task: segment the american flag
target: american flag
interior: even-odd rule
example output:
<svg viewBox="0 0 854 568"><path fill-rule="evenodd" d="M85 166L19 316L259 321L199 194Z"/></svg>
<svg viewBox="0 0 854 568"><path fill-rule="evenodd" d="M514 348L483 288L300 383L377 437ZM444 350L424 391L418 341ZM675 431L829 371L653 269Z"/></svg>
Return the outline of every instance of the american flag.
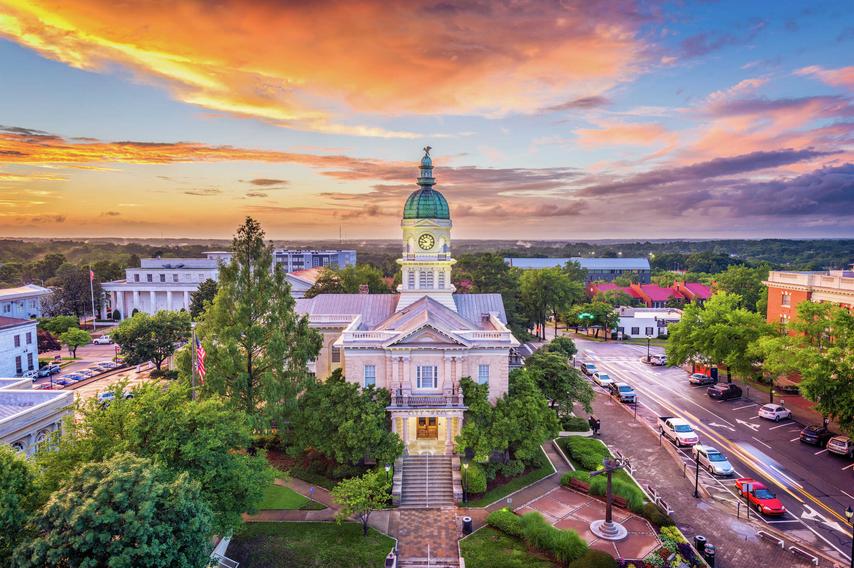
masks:
<svg viewBox="0 0 854 568"><path fill-rule="evenodd" d="M206 372L204 363L206 355L206 351L201 343L197 337L196 340L196 368L199 375L200 379L204 379Z"/></svg>

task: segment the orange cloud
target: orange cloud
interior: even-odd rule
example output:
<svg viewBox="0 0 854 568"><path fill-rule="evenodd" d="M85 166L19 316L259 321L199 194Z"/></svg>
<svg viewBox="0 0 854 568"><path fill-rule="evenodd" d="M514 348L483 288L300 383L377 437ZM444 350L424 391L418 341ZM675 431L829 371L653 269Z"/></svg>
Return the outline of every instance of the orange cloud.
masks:
<svg viewBox="0 0 854 568"><path fill-rule="evenodd" d="M849 66L836 69L826 69L820 66L809 66L798 70L794 74L801 75L813 75L817 77L822 81L830 85L845 87L854 91L854 66Z"/></svg>
<svg viewBox="0 0 854 568"><path fill-rule="evenodd" d="M590 147L608 145L649 145L661 141L666 141L671 144L675 143L676 136L659 124L653 123L630 123L602 122L597 129L577 129L573 132L578 136L578 141L581 145Z"/></svg>
<svg viewBox="0 0 854 568"><path fill-rule="evenodd" d="M632 8L602 10L594 3L437 3L423 1L399 3L381 1L294 3L223 1L142 2L118 5L98 0L0 0L0 35L79 69L105 72L116 62L134 71L140 80L165 85L178 100L221 112L258 118L289 127L349 135L415 137L415 133L352 124L345 120L353 111L378 115L447 113L489 115L533 111L571 99L605 91L633 74L647 50L635 34L641 19Z"/></svg>

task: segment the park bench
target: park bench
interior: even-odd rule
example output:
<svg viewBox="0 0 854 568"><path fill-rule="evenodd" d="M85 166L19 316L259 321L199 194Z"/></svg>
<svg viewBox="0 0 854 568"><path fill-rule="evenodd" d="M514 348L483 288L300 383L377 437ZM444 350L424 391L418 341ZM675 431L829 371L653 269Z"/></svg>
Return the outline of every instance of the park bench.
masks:
<svg viewBox="0 0 854 568"><path fill-rule="evenodd" d="M584 493L589 493L590 484L584 482L578 479L574 478L570 480L570 488L571 488Z"/></svg>

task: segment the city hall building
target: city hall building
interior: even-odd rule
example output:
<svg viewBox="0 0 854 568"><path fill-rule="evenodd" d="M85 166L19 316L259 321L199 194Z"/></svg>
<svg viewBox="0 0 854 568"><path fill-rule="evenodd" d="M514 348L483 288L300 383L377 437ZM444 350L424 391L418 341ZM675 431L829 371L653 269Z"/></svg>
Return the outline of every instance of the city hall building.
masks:
<svg viewBox="0 0 854 568"><path fill-rule="evenodd" d="M433 168L428 146L420 163L419 188L409 196L403 208L401 257L397 260L401 270L400 294L322 294L310 299L297 299L296 311L307 316L311 326L323 334L323 346L313 367L316 376L322 380L339 367L348 382L388 389L392 395L389 410L393 431L400 435L409 454L426 453L450 454L462 426L465 403L459 384L463 376L488 386L490 400L494 402L507 392L510 350L519 345L508 328L501 294L456 294L452 281L451 220L447 200L434 186Z"/></svg>

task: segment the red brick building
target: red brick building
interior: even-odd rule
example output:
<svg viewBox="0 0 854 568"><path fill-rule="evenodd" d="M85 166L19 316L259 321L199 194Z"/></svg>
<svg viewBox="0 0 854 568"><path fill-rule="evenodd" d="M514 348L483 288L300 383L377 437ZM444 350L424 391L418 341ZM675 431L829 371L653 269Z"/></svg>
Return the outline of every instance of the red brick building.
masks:
<svg viewBox="0 0 854 568"><path fill-rule="evenodd" d="M786 325L797 315L797 305L804 301L825 302L843 306L851 310L854 306L854 270L832 270L817 272L771 271L764 284L768 287L768 301L766 318L769 323Z"/></svg>

